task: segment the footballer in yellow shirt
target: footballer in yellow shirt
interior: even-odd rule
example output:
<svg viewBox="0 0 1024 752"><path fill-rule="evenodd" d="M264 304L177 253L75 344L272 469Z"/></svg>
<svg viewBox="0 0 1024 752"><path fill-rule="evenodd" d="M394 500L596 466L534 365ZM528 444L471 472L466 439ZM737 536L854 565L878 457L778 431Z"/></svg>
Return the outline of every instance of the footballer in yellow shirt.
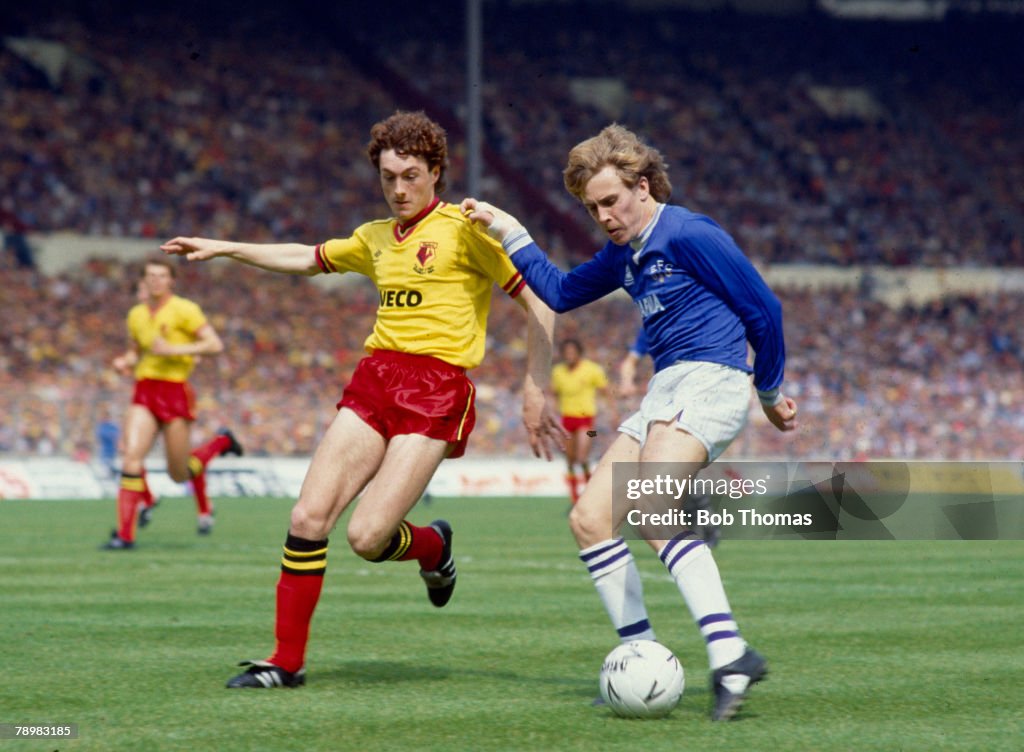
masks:
<svg viewBox="0 0 1024 752"><path fill-rule="evenodd" d="M331 240L316 247L316 261L323 272L358 272L370 278L378 288L379 304L375 325L365 343L366 351L388 350L432 356L460 368L475 368L483 358L492 287L497 285L514 298L524 289L523 280L501 248L479 225L473 224L454 206L435 198L420 215L403 224L390 219L370 222L359 227L350 238Z"/></svg>
<svg viewBox="0 0 1024 752"><path fill-rule="evenodd" d="M146 262L137 295L140 301L128 312L127 323L130 345L128 350L114 359L112 366L123 375L133 374L136 380L132 400L124 419L124 446L117 506L118 525L103 548L110 550L134 549L136 525L145 526L150 521L155 501L146 481L145 460L158 435L163 434L169 476L177 482L191 481L198 512L197 530L201 534L212 532L213 510L206 491L205 468L214 457L229 453L242 454L242 448L231 432L225 429L196 449L191 448L190 430L194 417L194 394L188 380L197 356L219 354L223 349L222 342L198 305L173 293L175 269L165 258Z"/></svg>
<svg viewBox="0 0 1024 752"><path fill-rule="evenodd" d="M169 355L154 353L153 346L159 340L172 345L180 345L195 342L208 323L203 311L196 303L176 295L172 295L165 300L157 302L154 308L149 301L140 302L130 310L127 320L129 335L138 347L139 358L134 368L134 375L137 380L150 379L185 383L194 367L195 359L193 355Z"/></svg>
<svg viewBox="0 0 1024 752"><path fill-rule="evenodd" d="M295 243L261 244L179 237L165 243L162 250L196 260L225 257L270 271L297 274L356 272L369 277L378 288L379 303L375 325L364 343L369 356L360 361L338 404L339 412L317 448L291 516L276 594L275 649L266 660L247 661L248 669L227 682L230 688L292 687L305 683L305 657L310 623L322 589L329 534L345 509L359 496L347 525L347 542L356 554L371 562L416 560L431 603L438 608L448 604L457 582L450 524L444 519L419 527L404 519L422 495L442 459L461 455L473 423L474 386L465 373L483 359L490 297L496 284L527 310L529 352L524 395L524 419L534 452L550 457L550 441L558 443L565 435L545 400L544 389L549 379L553 313L529 291L497 243L437 195L444 191L448 154L445 130L421 112L399 112L373 126L367 151L392 216L360 225L349 238L329 240L316 246Z"/></svg>
<svg viewBox="0 0 1024 752"><path fill-rule="evenodd" d="M589 456L592 444L594 424L597 413L597 395L605 390L608 384L605 372L597 363L582 357L583 347L577 339L567 339L562 342L560 349L562 361L555 366L552 372L551 387L557 397L563 425L569 436L566 446L567 473L566 478L573 505L578 501L581 483L585 484L590 478Z"/></svg>

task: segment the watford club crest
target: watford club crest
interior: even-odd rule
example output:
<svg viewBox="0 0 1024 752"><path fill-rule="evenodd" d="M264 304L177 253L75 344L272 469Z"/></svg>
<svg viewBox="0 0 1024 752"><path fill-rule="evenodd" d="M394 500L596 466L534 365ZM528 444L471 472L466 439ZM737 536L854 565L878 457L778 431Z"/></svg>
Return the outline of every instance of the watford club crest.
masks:
<svg viewBox="0 0 1024 752"><path fill-rule="evenodd" d="M420 243L419 249L416 254L417 263L413 268L415 272L422 275L435 272L433 263L436 256L436 249L438 244L434 242L425 241Z"/></svg>

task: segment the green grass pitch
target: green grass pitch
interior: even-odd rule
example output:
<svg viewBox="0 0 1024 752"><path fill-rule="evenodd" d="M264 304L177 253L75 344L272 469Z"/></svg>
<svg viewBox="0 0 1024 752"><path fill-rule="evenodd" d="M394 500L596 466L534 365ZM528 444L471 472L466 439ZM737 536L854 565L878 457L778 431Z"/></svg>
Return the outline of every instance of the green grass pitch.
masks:
<svg viewBox="0 0 1024 752"><path fill-rule="evenodd" d="M290 502L278 499L221 500L216 528L208 539L196 535L191 501L166 499L134 552L99 552L113 520L114 502L0 502L0 723L78 723L80 739L56 741L0 740L0 750L442 750L446 752L501 750L1018 750L1022 745L1021 702L1024 692L1024 542L884 542L724 541L716 554L743 635L770 659L770 678L754 689L738 721L711 724L704 646L673 584L648 548L635 542L653 625L686 666L687 690L671 717L654 721L624 720L591 705L602 658L617 642L565 526L566 503L555 499L439 500L411 515L418 524L443 516L453 523L460 582L451 605L440 611L429 606L414 563L368 565L348 551L343 530L333 536L323 596L313 623L306 687L296 690L229 691L223 687L240 659L266 657L272 647L274 588Z"/></svg>

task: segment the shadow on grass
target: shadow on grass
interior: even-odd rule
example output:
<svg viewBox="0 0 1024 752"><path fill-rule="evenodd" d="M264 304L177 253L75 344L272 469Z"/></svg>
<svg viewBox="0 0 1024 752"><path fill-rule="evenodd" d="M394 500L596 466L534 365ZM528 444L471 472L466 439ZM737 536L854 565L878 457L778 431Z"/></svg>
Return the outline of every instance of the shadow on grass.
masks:
<svg viewBox="0 0 1024 752"><path fill-rule="evenodd" d="M335 667L316 670L317 683L389 684L393 683L435 681L449 678L452 672L446 667L440 666L420 665L391 661L375 661L358 660L339 663Z"/></svg>
<svg viewBox="0 0 1024 752"><path fill-rule="evenodd" d="M436 681L454 679L474 678L497 682L506 682L512 684L562 686L581 696L590 696L595 693L597 682L586 679L551 676L530 676L510 671L454 668L438 665L427 665L383 660L379 661L355 660L342 662L333 667L316 671L317 682L331 683L382 684Z"/></svg>
<svg viewBox="0 0 1024 752"><path fill-rule="evenodd" d="M178 553L185 551L192 552L199 550L202 539L196 536L196 542L181 540L147 540L141 537L136 539L136 548L126 551L112 551L106 550L100 545L95 549L105 555L113 557L119 556L127 558L132 557L143 557L147 554Z"/></svg>

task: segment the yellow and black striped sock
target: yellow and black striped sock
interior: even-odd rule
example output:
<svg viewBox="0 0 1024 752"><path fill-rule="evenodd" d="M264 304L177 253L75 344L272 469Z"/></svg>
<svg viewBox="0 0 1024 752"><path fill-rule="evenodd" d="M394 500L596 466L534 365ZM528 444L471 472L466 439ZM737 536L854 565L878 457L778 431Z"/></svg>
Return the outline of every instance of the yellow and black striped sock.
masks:
<svg viewBox="0 0 1024 752"><path fill-rule="evenodd" d="M269 661L289 672L295 672L303 665L306 646L308 641L310 623L321 592L326 567L327 539L315 541L301 538L289 533L286 540L279 579L276 592L276 607L275 626L276 648Z"/></svg>
<svg viewBox="0 0 1024 752"><path fill-rule="evenodd" d="M122 471L120 483L120 487L128 491L142 493L146 490L146 483L143 474L133 474Z"/></svg>
<svg viewBox="0 0 1024 752"><path fill-rule="evenodd" d="M377 563L387 561L393 561L402 560L408 552L413 540L413 533L411 527L407 522L403 520L389 542L385 549L376 557L372 561Z"/></svg>
<svg viewBox="0 0 1024 752"><path fill-rule="evenodd" d="M204 465L194 454L189 460L188 467L191 478L192 487L196 502L197 508L198 515L212 515L213 508L209 499L206 488L206 481Z"/></svg>
<svg viewBox="0 0 1024 752"><path fill-rule="evenodd" d="M118 535L123 541L130 542L134 540L136 523L137 508L139 504L144 504L148 493L145 479L142 474L134 474L122 472L117 504L118 522Z"/></svg>
<svg viewBox="0 0 1024 752"><path fill-rule="evenodd" d="M432 570L438 566L442 555L444 542L437 530L429 526L422 527L413 525L403 520L382 553L371 561L377 562L417 560L423 569Z"/></svg>
<svg viewBox="0 0 1024 752"><path fill-rule="evenodd" d="M284 546L281 564L282 572L297 575L315 575L323 576L326 569L326 559L328 544L328 539L314 541L298 537L289 533Z"/></svg>

